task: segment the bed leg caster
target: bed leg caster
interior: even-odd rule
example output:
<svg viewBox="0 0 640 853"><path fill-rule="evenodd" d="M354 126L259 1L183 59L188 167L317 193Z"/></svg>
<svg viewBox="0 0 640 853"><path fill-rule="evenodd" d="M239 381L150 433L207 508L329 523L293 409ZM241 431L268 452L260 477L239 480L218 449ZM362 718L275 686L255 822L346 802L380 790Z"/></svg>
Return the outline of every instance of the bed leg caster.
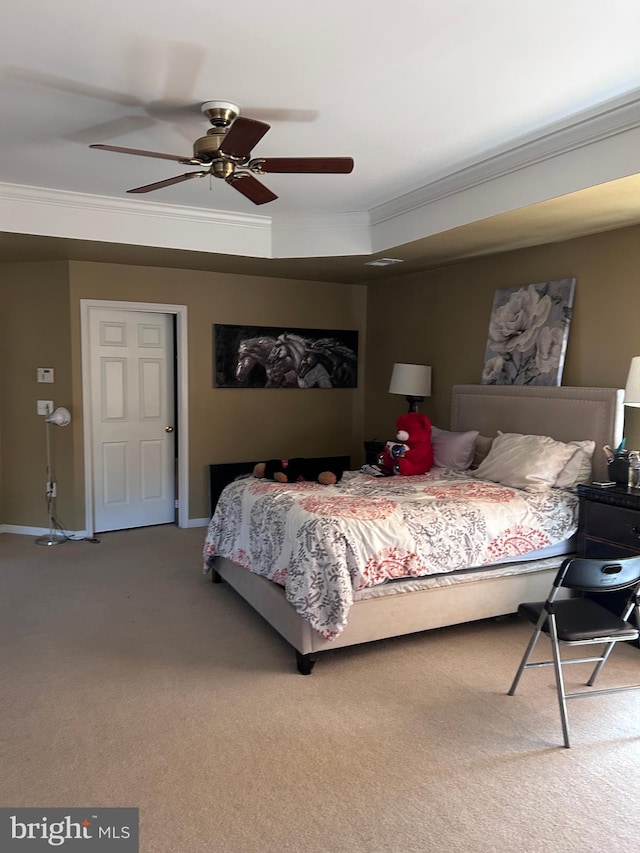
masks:
<svg viewBox="0 0 640 853"><path fill-rule="evenodd" d="M215 569L214 569L211 570L212 583L217 584L224 582L221 576Z"/></svg>
<svg viewBox="0 0 640 853"><path fill-rule="evenodd" d="M316 661L315 655L309 654L303 654L296 650L296 662L299 673L305 675L310 675Z"/></svg>

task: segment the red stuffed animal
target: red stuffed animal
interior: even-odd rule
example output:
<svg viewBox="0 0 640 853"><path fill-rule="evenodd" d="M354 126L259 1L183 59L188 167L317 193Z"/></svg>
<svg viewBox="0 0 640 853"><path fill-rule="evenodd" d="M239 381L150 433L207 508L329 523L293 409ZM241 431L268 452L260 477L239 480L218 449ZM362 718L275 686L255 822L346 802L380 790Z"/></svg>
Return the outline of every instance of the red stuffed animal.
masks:
<svg viewBox="0 0 640 853"><path fill-rule="evenodd" d="M431 423L428 417L416 412L410 412L399 417L396 422L397 428L397 442L388 442L378 460L379 464L384 470L398 474L405 475L423 474L431 469L433 462L433 451L431 437Z"/></svg>

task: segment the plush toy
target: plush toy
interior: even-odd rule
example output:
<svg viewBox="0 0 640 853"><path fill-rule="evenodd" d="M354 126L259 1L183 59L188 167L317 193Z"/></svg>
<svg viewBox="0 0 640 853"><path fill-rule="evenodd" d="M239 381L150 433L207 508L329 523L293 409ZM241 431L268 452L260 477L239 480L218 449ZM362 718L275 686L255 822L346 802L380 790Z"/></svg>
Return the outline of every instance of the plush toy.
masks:
<svg viewBox="0 0 640 853"><path fill-rule="evenodd" d="M384 472L406 475L422 474L427 472L431 469L433 462L433 451L431 437L431 423L428 417L416 412L410 412L398 417L396 423L397 427L396 442L387 442L383 451L377 462Z"/></svg>
<svg viewBox="0 0 640 853"><path fill-rule="evenodd" d="M342 478L343 469L336 466L326 466L326 460L316 460L299 457L288 459L274 459L256 464L253 471L253 477L271 479L282 483L308 481L316 481L323 485L333 485Z"/></svg>

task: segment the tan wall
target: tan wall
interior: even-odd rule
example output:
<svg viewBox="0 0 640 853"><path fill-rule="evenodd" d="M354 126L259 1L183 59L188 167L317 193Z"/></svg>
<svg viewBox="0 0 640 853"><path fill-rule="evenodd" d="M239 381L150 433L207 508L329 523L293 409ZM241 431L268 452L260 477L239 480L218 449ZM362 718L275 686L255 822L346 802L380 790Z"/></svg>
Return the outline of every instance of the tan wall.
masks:
<svg viewBox="0 0 640 853"><path fill-rule="evenodd" d="M452 384L480 382L491 308L496 289L568 277L577 278L573 315L562 385L623 387L632 355L640 354L640 226L473 260L430 272L397 277L369 285L365 430L366 438L387 438L394 433L396 416L404 411L404 401L387 393L393 362L427 363L433 366L432 395L420 408L439 426L448 427ZM640 447L640 410L628 409L625 428L632 446Z"/></svg>
<svg viewBox="0 0 640 853"><path fill-rule="evenodd" d="M2 523L46 526L43 423L35 413L35 399L49 397L41 388L54 388L53 400L72 409L73 425L54 431L60 497L58 503L60 517L72 530L84 527L84 488L80 346L80 298L187 304L189 313L190 437L190 517L197 518L208 515L207 463L288 455L351 453L355 466L361 462L361 438L389 438L406 403L386 392L394 361L425 363L433 365L433 395L422 407L439 426L448 426L452 384L480 381L492 300L496 289L557 278L576 277L577 285L563 384L623 387L631 357L640 352L637 318L640 314L640 226L474 260L423 274L399 276L364 287L168 269L89 263L11 264L0 267L2 307L0 440ZM358 329L361 336L360 382L357 390L314 391L213 389L212 384L212 323ZM631 446L640 447L640 410L628 410L626 428ZM34 382L38 365L56 368L56 385L45 387Z"/></svg>
<svg viewBox="0 0 640 853"><path fill-rule="evenodd" d="M117 300L187 305L188 314L190 518L204 518L209 513L207 467L208 463L298 455L351 454L358 465L361 460L364 360L361 356L359 388L299 391L294 389L216 389L212 387L212 323L275 325L359 330L363 355L365 343L366 289L361 286L314 283L180 270L78 262L7 264L0 266L0 295L3 307L0 376L2 403L0 414L1 524L44 527L47 523L45 498L45 437L43 419L36 416L36 399L50 399L71 409L74 422L67 428L51 428L58 486L57 514L68 529L84 528L84 484L80 310L80 299ZM55 385L38 385L35 380L37 366L55 367Z"/></svg>
<svg viewBox="0 0 640 853"><path fill-rule="evenodd" d="M70 290L74 399L79 407L81 399L80 348L80 299L120 300L186 305L188 309L189 389L190 518L204 518L209 513L207 467L208 463L258 459L282 456L348 454L359 464L362 444L364 357L361 358L359 388L330 390L260 389L217 389L213 387L212 324L219 323L359 330L362 355L365 344L366 289L362 286L296 281L194 271L79 262L70 263ZM75 432L75 472L82 471L82 434Z"/></svg>
<svg viewBox="0 0 640 853"><path fill-rule="evenodd" d="M0 450L0 523L46 527L48 515L45 495L46 481L46 435L43 417L37 415L36 403L38 399L53 400L55 405L70 408L73 416L71 375L70 323L67 263L47 263L8 264L0 266L0 432L2 439ZM75 526L77 517L72 476L72 451L75 421L68 427L50 427L53 469L58 486L57 514L66 526ZM55 384L39 384L36 380L36 367L54 367Z"/></svg>

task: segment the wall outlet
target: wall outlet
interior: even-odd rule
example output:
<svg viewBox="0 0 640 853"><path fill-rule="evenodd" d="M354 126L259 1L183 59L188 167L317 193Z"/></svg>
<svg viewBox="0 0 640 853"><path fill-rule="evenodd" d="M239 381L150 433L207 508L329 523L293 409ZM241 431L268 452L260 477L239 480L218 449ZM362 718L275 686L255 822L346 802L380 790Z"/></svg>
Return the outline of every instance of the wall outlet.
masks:
<svg viewBox="0 0 640 853"><path fill-rule="evenodd" d="M46 496L49 498L55 498L57 495L57 486L56 482L48 482L46 485Z"/></svg>
<svg viewBox="0 0 640 853"><path fill-rule="evenodd" d="M47 416L54 411L54 404L52 400L37 400L37 414L40 415Z"/></svg>

